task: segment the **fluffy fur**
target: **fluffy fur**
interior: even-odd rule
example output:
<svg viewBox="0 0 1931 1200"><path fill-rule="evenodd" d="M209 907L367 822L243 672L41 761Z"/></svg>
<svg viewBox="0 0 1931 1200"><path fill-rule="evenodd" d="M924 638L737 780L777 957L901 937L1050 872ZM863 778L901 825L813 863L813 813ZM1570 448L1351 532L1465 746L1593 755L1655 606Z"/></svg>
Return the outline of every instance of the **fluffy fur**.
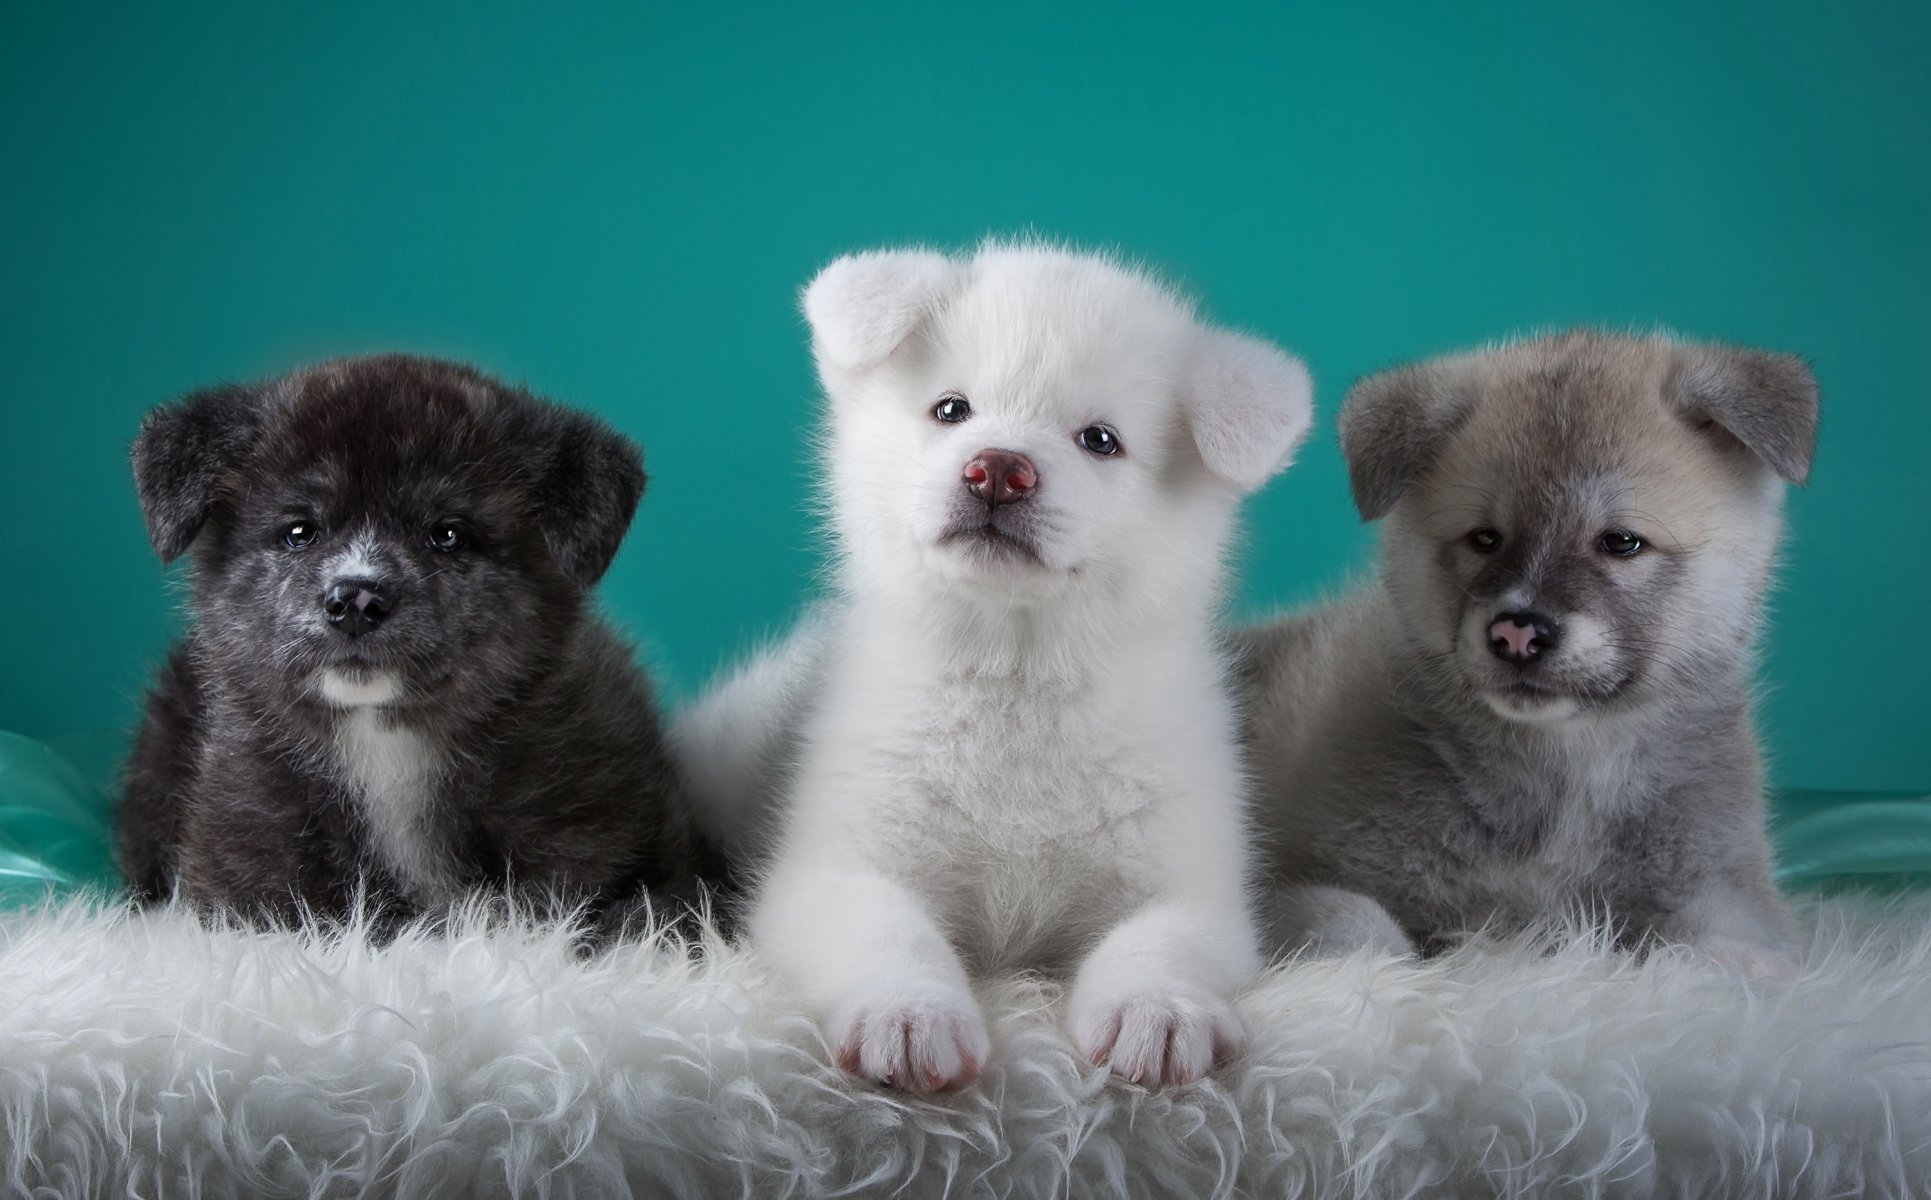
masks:
<svg viewBox="0 0 1931 1200"><path fill-rule="evenodd" d="M821 1035L750 953L712 940L694 960L672 941L579 958L566 928L459 917L440 936L415 926L381 946L361 930L252 933L217 927L183 909L62 908L0 915L0 1192L25 1196L383 1197L592 1196L1460 1196L1907 1197L1931 1194L1931 899L1889 910L1837 900L1808 915L1802 964L1789 979L1763 986L1695 954L1615 955L1585 930L1554 948L1479 942L1425 962L1366 954L1272 970L1236 998L1249 1044L1227 1069L1188 1088L1150 1091L1109 1082L1063 1033L1064 995L1035 976L989 980L977 991L996 1049L980 1087L935 1100L854 1085L826 1063Z"/></svg>
<svg viewBox="0 0 1931 1200"><path fill-rule="evenodd" d="M644 885L686 888L693 874L693 846L648 689L625 644L590 611L587 594L618 549L645 483L637 447L599 422L455 364L394 355L335 362L258 385L207 390L149 414L133 447L135 479L156 552L170 560L192 549L192 628L161 673L125 777L119 849L136 895L170 895L279 920L342 912L360 887L398 920L486 884L610 899ZM353 635L332 595L358 596L387 615Z"/></svg>
<svg viewBox="0 0 1931 1200"><path fill-rule="evenodd" d="M1349 394L1340 416L1341 438L1362 516L1386 519L1379 580L1349 600L1242 633L1253 759L1263 781L1261 811L1280 892L1275 937L1281 948L1434 947L1490 922L1512 929L1568 909L1608 916L1631 944L1661 936L1775 970L1789 941L1789 919L1770 882L1758 751L1749 715L1753 651L1779 533L1782 483L1804 478L1814 436L1818 398L1808 370L1787 355L1581 331L1419 365L1366 379Z"/></svg>
<svg viewBox="0 0 1931 1200"><path fill-rule="evenodd" d="M676 736L718 829L737 829L740 854L759 859L758 833L778 832L748 923L752 938L824 1022L836 1060L863 1075L921 1091L959 1086L979 1074L992 1048L969 979L1022 967L1073 981L1066 1017L1082 1054L1135 1081L1196 1079L1239 1042L1228 996L1260 966L1249 912L1235 727L1213 638L1225 550L1240 498L1284 466L1309 422L1309 382L1302 366L1269 344L1200 325L1185 302L1140 272L1103 259L1040 246L992 245L962 260L920 250L864 254L832 263L803 298L830 410L822 474L837 544L839 597L785 645L701 703ZM971 484L987 454L1025 457L993 470L1025 495L995 504Z"/></svg>

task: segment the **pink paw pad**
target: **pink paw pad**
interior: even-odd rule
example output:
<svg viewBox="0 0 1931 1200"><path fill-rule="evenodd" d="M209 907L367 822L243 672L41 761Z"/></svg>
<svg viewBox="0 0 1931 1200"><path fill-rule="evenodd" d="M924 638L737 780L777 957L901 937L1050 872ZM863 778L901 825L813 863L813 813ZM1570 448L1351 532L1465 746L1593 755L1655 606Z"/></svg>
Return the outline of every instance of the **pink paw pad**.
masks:
<svg viewBox="0 0 1931 1200"><path fill-rule="evenodd" d="M1218 1000L1181 997L1142 996L1126 999L1094 1010L1075 1023L1074 1036L1082 1052L1096 1065L1108 1065L1114 1074L1130 1082L1152 1087L1192 1083L1232 1056L1240 1044L1239 1024L1231 1009Z"/></svg>
<svg viewBox="0 0 1931 1200"><path fill-rule="evenodd" d="M975 1005L952 998L911 996L897 998L861 1007L846 1021L833 1023L843 1029L835 1041L834 1060L842 1069L893 1087L917 1093L937 1093L966 1087L977 1080L989 1055L989 1036Z"/></svg>

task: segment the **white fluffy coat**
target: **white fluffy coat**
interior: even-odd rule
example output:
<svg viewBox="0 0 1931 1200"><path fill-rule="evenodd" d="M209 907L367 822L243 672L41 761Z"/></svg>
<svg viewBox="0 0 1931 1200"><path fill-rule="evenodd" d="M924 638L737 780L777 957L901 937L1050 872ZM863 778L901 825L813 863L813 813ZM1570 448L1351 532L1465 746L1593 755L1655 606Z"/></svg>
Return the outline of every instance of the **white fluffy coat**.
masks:
<svg viewBox="0 0 1931 1200"><path fill-rule="evenodd" d="M809 287L804 302L830 407L823 476L838 549L839 599L794 638L702 703L675 737L719 834L765 866L749 924L752 939L824 1021L836 1059L859 1073L919 1091L969 1084L992 1049L971 978L1021 967L1072 979L1067 1018L1080 1052L1134 1081L1191 1081L1239 1044L1239 1027L1227 1000L1261 965L1248 903L1242 777L1212 624L1221 598L1222 559L1239 499L1283 467L1309 422L1306 370L1269 344L1199 325L1186 304L1142 274L1107 260L1044 247L989 245L968 260L911 250L839 259ZM987 449L1022 454L1039 470L1036 492L998 516L1012 537L959 540L960 524L995 520L962 488L961 468ZM1081 431L1103 423L1125 448L1110 457L1081 447ZM933 408L945 397L970 406L969 419L944 423ZM743 846L751 829L777 834L775 846Z"/></svg>

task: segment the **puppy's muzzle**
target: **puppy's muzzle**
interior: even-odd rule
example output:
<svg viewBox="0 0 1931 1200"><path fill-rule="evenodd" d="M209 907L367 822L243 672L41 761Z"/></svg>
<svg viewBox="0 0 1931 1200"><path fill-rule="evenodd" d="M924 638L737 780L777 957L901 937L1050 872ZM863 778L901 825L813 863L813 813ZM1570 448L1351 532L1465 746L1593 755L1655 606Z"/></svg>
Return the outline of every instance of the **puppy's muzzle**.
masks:
<svg viewBox="0 0 1931 1200"><path fill-rule="evenodd" d="M1033 463L1025 456L1011 451L987 449L981 451L966 464L962 473L962 482L968 492L993 507L1010 504L1028 499L1037 488L1038 476Z"/></svg>
<svg viewBox="0 0 1931 1200"><path fill-rule="evenodd" d="M350 637L356 637L376 629L393 611L396 605L393 597L382 595L378 581L365 579L345 579L334 582L324 595L322 604L329 621L333 626Z"/></svg>
<svg viewBox="0 0 1931 1200"><path fill-rule="evenodd" d="M1521 667L1553 651L1560 642L1560 627L1554 618L1535 612L1512 612L1499 614L1489 627L1489 648L1497 658Z"/></svg>

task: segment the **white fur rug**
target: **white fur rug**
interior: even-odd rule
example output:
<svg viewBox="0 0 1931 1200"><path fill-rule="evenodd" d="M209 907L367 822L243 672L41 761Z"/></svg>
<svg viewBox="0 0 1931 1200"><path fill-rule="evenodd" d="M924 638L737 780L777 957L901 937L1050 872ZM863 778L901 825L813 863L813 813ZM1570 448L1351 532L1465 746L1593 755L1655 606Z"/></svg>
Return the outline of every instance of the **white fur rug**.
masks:
<svg viewBox="0 0 1931 1200"><path fill-rule="evenodd" d="M415 932L380 950L359 938L207 929L179 911L140 915L74 902L0 918L0 1191L58 1196L663 1195L1903 1196L1931 1194L1931 897L1884 905L1833 900L1812 907L1813 946L1796 978L1761 986L1675 952L1638 962L1581 943L1549 954L1525 946L1470 946L1426 965L1363 958L1277 968L1243 998L1249 1051L1211 1082L1158 1094L1113 1082L1078 1059L1059 1030L1053 989L1021 979L985 988L996 1044L988 1076L967 1094L927 1103L853 1083L828 1067L817 1035L743 951L708 944L695 962L659 943L580 960L556 931L467 919L446 937Z"/></svg>

